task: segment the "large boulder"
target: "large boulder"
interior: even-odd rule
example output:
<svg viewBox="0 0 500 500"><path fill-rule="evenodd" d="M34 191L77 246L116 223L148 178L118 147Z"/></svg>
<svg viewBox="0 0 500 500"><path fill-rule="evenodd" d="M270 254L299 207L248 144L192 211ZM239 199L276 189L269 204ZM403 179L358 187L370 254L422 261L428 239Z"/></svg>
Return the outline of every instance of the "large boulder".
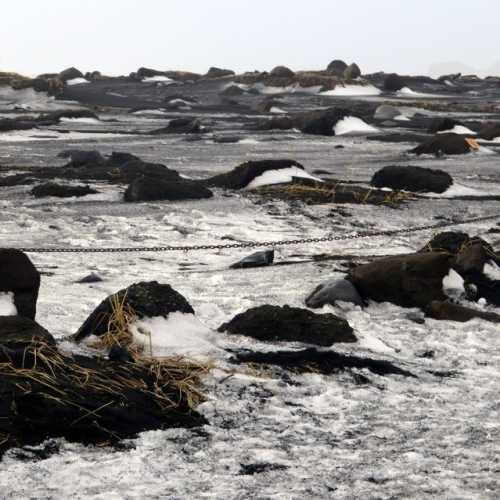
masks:
<svg viewBox="0 0 500 500"><path fill-rule="evenodd" d="M335 305L338 301L351 303L361 307L365 304L363 300L353 283L345 279L338 279L336 280L332 280L322 283L316 288L312 292L305 300L306 306L312 308L320 308L327 304L331 305Z"/></svg>
<svg viewBox="0 0 500 500"><path fill-rule="evenodd" d="M48 183L41 184L32 188L31 193L35 198L50 197L57 197L61 198L76 197L80 197L92 194L96 194L99 192L86 185L79 185L75 186L69 185L64 185L50 182Z"/></svg>
<svg viewBox="0 0 500 500"><path fill-rule="evenodd" d="M419 252L447 252L454 255L457 255L461 248L471 240L468 234L462 232L446 231L447 232L442 232L434 236Z"/></svg>
<svg viewBox="0 0 500 500"><path fill-rule="evenodd" d="M296 75L295 74L292 70L285 66L278 66L274 68L273 68L270 74L272 77L287 78L292 78Z"/></svg>
<svg viewBox="0 0 500 500"><path fill-rule="evenodd" d="M154 130L149 133L153 135L174 134L187 134L200 133L202 130L201 124L198 119L182 118L178 118L170 121L167 126L159 129Z"/></svg>
<svg viewBox="0 0 500 500"><path fill-rule="evenodd" d="M485 140L491 141L500 138L500 123L485 123L481 128L479 132L479 137Z"/></svg>
<svg viewBox="0 0 500 500"><path fill-rule="evenodd" d="M134 180L128 187L124 196L125 201L130 202L150 201L159 200L167 200L172 201L194 199L205 199L213 196L212 192L200 183L186 180L174 180L174 181L149 177L141 177Z"/></svg>
<svg viewBox="0 0 500 500"><path fill-rule="evenodd" d="M14 295L14 304L17 310L18 315L34 320L36 315L36 305L40 284L40 274L25 253L14 249L0 249L0 292L12 292Z"/></svg>
<svg viewBox="0 0 500 500"><path fill-rule="evenodd" d="M352 63L352 64L348 66L345 70L343 74L344 79L347 80L353 80L358 78L361 77L361 71L359 67L356 63Z"/></svg>
<svg viewBox="0 0 500 500"><path fill-rule="evenodd" d="M211 67L208 71L206 75L205 74L206 78L219 78L236 75L235 74L235 72L231 70L214 67Z"/></svg>
<svg viewBox="0 0 500 500"><path fill-rule="evenodd" d="M327 66L326 73L329 75L335 76L341 78L343 78L345 70L346 71L348 67L348 66L344 61L340 60L334 60Z"/></svg>
<svg viewBox="0 0 500 500"><path fill-rule="evenodd" d="M492 312L478 310L445 301L433 301L426 310L426 314L432 318L440 320L446 320L458 322L467 322L474 319L481 319L495 323L500 323L500 315Z"/></svg>
<svg viewBox="0 0 500 500"><path fill-rule="evenodd" d="M74 79L78 78L82 78L84 77L83 73L76 68L74 67L70 67L60 72L58 76L63 82Z"/></svg>
<svg viewBox="0 0 500 500"><path fill-rule="evenodd" d="M439 133L437 132L451 131L457 126L463 126L463 123L457 120L447 117L442 118L436 118L432 120L428 130L429 133L434 134Z"/></svg>
<svg viewBox="0 0 500 500"><path fill-rule="evenodd" d="M283 341L300 342L322 346L330 346L335 343L342 342L357 342L352 329L346 321L332 314L319 314L303 309L286 306L281 307L268 305L264 305L250 309L243 313L236 315L231 321L220 326L217 331L248 336L264 341Z"/></svg>
<svg viewBox="0 0 500 500"><path fill-rule="evenodd" d="M0 316L0 352L4 346L11 351L22 350L34 341L44 343L51 346L55 345L55 341L51 334L37 323L31 319L21 316Z"/></svg>
<svg viewBox="0 0 500 500"><path fill-rule="evenodd" d="M354 116L356 115L347 109L337 108L330 108L323 111L310 113L302 118L300 126L301 132L307 134L329 136L335 136L335 125L341 120L342 120L348 116Z"/></svg>
<svg viewBox="0 0 500 500"><path fill-rule="evenodd" d="M393 73L386 76L384 80L383 85L384 90L391 92L395 92L400 90L406 86L405 79L397 74Z"/></svg>
<svg viewBox="0 0 500 500"><path fill-rule="evenodd" d="M369 299L379 302L390 302L403 307L417 307L424 308L434 300L442 301L446 299L443 289L443 278L449 274L454 262L453 256L440 252L428 252L383 258L370 263L358 266L350 271L349 278L364 299Z"/></svg>
<svg viewBox="0 0 500 500"><path fill-rule="evenodd" d="M293 160L285 159L274 159L270 160L259 160L246 162L240 165L229 172L215 176L206 180L205 184L210 187L217 187L229 189L242 189L246 187L256 178L268 171L275 170L286 169L293 167L304 168L301 164Z"/></svg>
<svg viewBox="0 0 500 500"><path fill-rule="evenodd" d="M99 151L93 150L80 150L73 149L69 150L65 150L60 152L57 156L60 158L70 159L72 166L77 167L84 165L99 165L104 164L106 160L104 158Z"/></svg>
<svg viewBox="0 0 500 500"><path fill-rule="evenodd" d="M138 318L168 317L171 312L180 312L194 315L194 310L184 297L167 284L160 284L156 281L136 283L106 298L91 314L86 320L75 335L75 340L80 341L91 335L101 336L108 332L108 324L114 313L114 309L117 304L134 314Z"/></svg>
<svg viewBox="0 0 500 500"><path fill-rule="evenodd" d="M371 185L378 188L386 187L398 190L404 190L414 192L427 192L442 193L448 189L453 183L453 179L447 172L414 166L387 166L376 172L371 179Z"/></svg>
<svg viewBox="0 0 500 500"><path fill-rule="evenodd" d="M438 156L447 155L456 155L469 153L474 149L478 149L477 143L460 135L452 133L442 133L435 136L416 147L411 152L417 155L430 154Z"/></svg>
<svg viewBox="0 0 500 500"><path fill-rule="evenodd" d="M265 251L259 251L254 253L231 265L230 268L233 269L251 268L268 266L272 264L274 260L274 250L267 250Z"/></svg>

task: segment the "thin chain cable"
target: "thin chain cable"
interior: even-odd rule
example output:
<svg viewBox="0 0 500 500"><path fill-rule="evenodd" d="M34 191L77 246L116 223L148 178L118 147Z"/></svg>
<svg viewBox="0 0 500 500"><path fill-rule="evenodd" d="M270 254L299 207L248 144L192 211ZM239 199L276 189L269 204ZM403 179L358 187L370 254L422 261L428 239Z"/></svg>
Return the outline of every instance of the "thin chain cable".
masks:
<svg viewBox="0 0 500 500"><path fill-rule="evenodd" d="M20 247L15 249L28 253L121 253L144 252L188 252L210 250L237 249L249 249L261 247L278 247L305 244L341 241L373 238L383 236L390 236L410 234L422 231L440 229L474 223L483 222L500 218L500 214L484 216L458 221L438 223L399 229L368 232L316 238L308 238L272 241L249 242L245 243L180 246L129 247L76 248L44 247Z"/></svg>

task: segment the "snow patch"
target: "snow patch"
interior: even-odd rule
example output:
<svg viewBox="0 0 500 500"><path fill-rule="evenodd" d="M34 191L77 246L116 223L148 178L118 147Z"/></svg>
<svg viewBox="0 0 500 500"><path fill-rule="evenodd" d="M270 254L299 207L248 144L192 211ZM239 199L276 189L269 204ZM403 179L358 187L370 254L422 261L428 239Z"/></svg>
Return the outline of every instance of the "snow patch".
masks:
<svg viewBox="0 0 500 500"><path fill-rule="evenodd" d="M138 320L130 326L130 331L138 344L144 347L145 353L155 357L172 356L184 356L195 359L206 359L212 356L218 349L215 344L215 333L200 321L193 314L178 312L169 313L167 318L161 317L145 318Z"/></svg>
<svg viewBox="0 0 500 500"><path fill-rule="evenodd" d="M488 278L495 281L500 279L500 268L495 262L490 260L490 261L486 262L483 268L483 274Z"/></svg>
<svg viewBox="0 0 500 500"><path fill-rule="evenodd" d="M417 92L407 87L403 87L402 89L397 92L397 95L403 97L409 97L407 96L414 97L424 97L422 98L431 97L442 97L442 96L435 94L429 94Z"/></svg>
<svg viewBox="0 0 500 500"><path fill-rule="evenodd" d="M343 119L338 121L334 128L335 135L358 134L375 133L380 131L378 129L368 124L359 118L351 116L348 116Z"/></svg>
<svg viewBox="0 0 500 500"><path fill-rule="evenodd" d="M101 122L98 119L89 117L74 118L70 118L64 117L60 119L61 122L72 123L93 124L98 124Z"/></svg>
<svg viewBox="0 0 500 500"><path fill-rule="evenodd" d="M451 129L440 131L439 130L438 134L449 133L453 133L461 135L477 135L477 133L464 126L460 125L456 125Z"/></svg>
<svg viewBox="0 0 500 500"><path fill-rule="evenodd" d="M410 118L402 114L395 117L394 120L399 121L411 121Z"/></svg>
<svg viewBox="0 0 500 500"><path fill-rule="evenodd" d="M14 303L14 294L11 292L0 292L0 316L13 316L17 315L17 309Z"/></svg>
<svg viewBox="0 0 500 500"><path fill-rule="evenodd" d="M75 85L86 84L90 83L89 81L84 78L78 77L80 78L76 78L72 79L66 81L66 85L71 86Z"/></svg>
<svg viewBox="0 0 500 500"><path fill-rule="evenodd" d="M270 108L270 113L277 114L287 114L287 111L284 110L278 107L274 106Z"/></svg>
<svg viewBox="0 0 500 500"><path fill-rule="evenodd" d="M174 83L174 80L165 76L160 75L156 75L158 76L147 77L142 80L142 82L147 83L154 82Z"/></svg>
<svg viewBox="0 0 500 500"><path fill-rule="evenodd" d="M337 85L333 90L325 91L320 93L321 95L330 96L376 96L381 94L381 90L372 85L347 85L343 86Z"/></svg>
<svg viewBox="0 0 500 500"><path fill-rule="evenodd" d="M465 293L464 283L464 279L457 272L452 269L451 268L449 274L443 278L443 290L447 296L457 298L461 296Z"/></svg>
<svg viewBox="0 0 500 500"><path fill-rule="evenodd" d="M246 189L254 189L263 186L277 184L292 182L293 177L305 178L320 182L322 182L321 179L315 177L300 168L294 166L292 167L276 170L270 170L255 178L246 186Z"/></svg>

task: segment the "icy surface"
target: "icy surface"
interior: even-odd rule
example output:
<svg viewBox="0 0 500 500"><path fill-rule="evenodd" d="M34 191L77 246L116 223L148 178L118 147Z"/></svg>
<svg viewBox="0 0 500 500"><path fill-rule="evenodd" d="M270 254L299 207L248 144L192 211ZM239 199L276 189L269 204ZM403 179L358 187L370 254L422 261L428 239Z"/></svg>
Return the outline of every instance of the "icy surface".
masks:
<svg viewBox="0 0 500 500"><path fill-rule="evenodd" d="M294 177L310 179L317 181L322 182L320 179L311 175L304 170L297 167L291 167L277 170L270 170L255 178L246 186L246 189L254 189L263 186L284 183L288 183L292 181Z"/></svg>
<svg viewBox="0 0 500 500"><path fill-rule="evenodd" d="M211 358L218 367L203 381L208 400L200 409L210 424L199 430L161 430L140 434L128 452L60 442L60 452L42 461L21 461L13 451L3 459L0 470L0 497L7 499L163 499L208 498L221 499L444 498L497 500L500 487L499 469L500 439L498 389L500 382L500 338L498 325L479 320L463 323L427 319L420 325L408 318L419 311L374 302L364 309L346 304L323 307L318 313L334 313L348 320L360 342L334 346L340 352L388 360L413 373L418 378L384 377L365 371L324 376L316 374L303 375L229 364L227 349L277 350L285 345L259 343L249 338L213 333L237 314L261 304L304 306L303 300L321 281L343 278L350 262L365 262L369 257L415 252L434 236L435 230L396 236L276 247L275 265L262 269L230 270L229 265L249 254L248 250L226 249L185 253L29 254L35 265L43 273L36 320L61 340L74 332L105 297L137 281L152 280L170 284L190 301L203 328L184 318L177 318L182 334ZM79 200L33 200L30 186L3 188L0 203L0 238L4 247L53 246L75 247L190 245L324 237L408 227L498 213L498 201L472 197L464 202L455 196L420 197L397 210L366 205L316 205L252 200L253 194L216 192L212 200L121 204L124 187L90 183L102 193ZM187 177L201 178L225 172L250 159L294 158L312 172L321 168L332 177L367 185L374 172L387 165L409 165L408 144L369 143L362 137L306 137L293 132L253 134L236 144L216 144L208 140L188 144L183 137L153 137L113 134L65 134L38 130L35 134L58 137L21 142L1 142L0 166L57 166L65 163L56 156L63 149L97 149L104 154L125 150L153 163L163 163ZM445 170L454 178L455 194L500 194L497 154L472 154L450 158L420 157L420 166ZM91 126L106 131L106 117L118 120L112 127L151 128L165 121L129 115L99 113L103 123ZM454 227L500 247L497 220ZM240 466L266 462L282 468L244 476ZM99 273L103 282L84 285L74 283L91 272ZM345 261L322 261L311 258L320 254L353 256ZM224 132L241 134L241 121L235 120ZM483 301L484 310L500 313ZM67 339L62 346L71 351L73 344ZM167 352L177 339L168 337Z"/></svg>
<svg viewBox="0 0 500 500"><path fill-rule="evenodd" d="M12 316L17 315L17 309L14 303L14 294L11 292L0 292L0 316Z"/></svg>
<svg viewBox="0 0 500 500"><path fill-rule="evenodd" d="M355 117L350 116L338 121L334 128L335 134L337 136L349 134L359 134L376 133L380 130L368 124L359 118Z"/></svg>

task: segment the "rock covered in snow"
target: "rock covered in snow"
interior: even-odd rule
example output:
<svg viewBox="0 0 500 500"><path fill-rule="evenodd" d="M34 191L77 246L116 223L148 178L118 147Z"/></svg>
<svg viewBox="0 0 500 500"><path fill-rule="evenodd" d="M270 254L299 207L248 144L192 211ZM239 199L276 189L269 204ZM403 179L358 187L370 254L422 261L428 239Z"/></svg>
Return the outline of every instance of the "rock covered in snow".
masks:
<svg viewBox="0 0 500 500"><path fill-rule="evenodd" d="M172 180L142 176L135 179L128 187L124 195L125 202L135 202L161 200L176 201L180 200L203 199L211 198L214 194L199 182L180 179Z"/></svg>
<svg viewBox="0 0 500 500"><path fill-rule="evenodd" d="M466 138L461 135L453 133L441 133L427 140L412 150L410 151L416 155L429 154L438 156L445 155L456 155L469 153L474 149L478 149L479 147L475 141Z"/></svg>
<svg viewBox="0 0 500 500"><path fill-rule="evenodd" d="M405 190L413 192L425 192L444 193L453 183L453 179L448 173L441 170L437 170L415 166L386 166L374 174L371 180L370 184L375 187L379 188L386 187L398 190Z"/></svg>
<svg viewBox="0 0 500 500"><path fill-rule="evenodd" d="M26 254L20 251L13 249L0 249L0 292L10 292L14 295L13 300L18 315L34 320L36 315L36 306L40 284L40 274Z"/></svg>
<svg viewBox="0 0 500 500"><path fill-rule="evenodd" d="M330 346L335 343L342 342L356 342L356 338L348 322L332 314L319 314L303 309L286 306L278 306L264 305L250 309L243 313L236 315L231 321L220 326L217 331L248 336L264 341L286 341L308 343L323 346Z"/></svg>
<svg viewBox="0 0 500 500"><path fill-rule="evenodd" d="M268 250L256 252L231 265L230 268L233 269L248 268L261 267L268 266L272 264L274 260L274 250Z"/></svg>
<svg viewBox="0 0 500 500"><path fill-rule="evenodd" d="M249 186L252 181L263 174L268 171L275 171L294 167L304 171L304 167L299 163L293 160L285 159L270 159L268 160L259 160L246 162L240 165L229 172L212 177L204 181L207 186L212 187L217 187L229 189L243 189Z"/></svg>
<svg viewBox="0 0 500 500"><path fill-rule="evenodd" d="M108 322L113 313L113 302L122 304L132 312L138 318L168 317L169 313L178 312L189 314L194 314L194 310L185 298L168 284L161 284L155 281L150 282L142 282L134 284L106 298L91 314L79 329L75 336L75 341L80 341L91 335L99 336L105 334L108 330Z"/></svg>
<svg viewBox="0 0 500 500"><path fill-rule="evenodd" d="M329 280L319 285L305 300L306 307L315 308L320 308L327 304L331 305L335 305L337 301L347 302L362 307L364 302L353 283L345 279L340 279L336 280Z"/></svg>
<svg viewBox="0 0 500 500"><path fill-rule="evenodd" d="M81 71L74 67L71 67L64 70L59 73L59 78L64 82L68 82L66 81L71 80L84 77L84 75Z"/></svg>

